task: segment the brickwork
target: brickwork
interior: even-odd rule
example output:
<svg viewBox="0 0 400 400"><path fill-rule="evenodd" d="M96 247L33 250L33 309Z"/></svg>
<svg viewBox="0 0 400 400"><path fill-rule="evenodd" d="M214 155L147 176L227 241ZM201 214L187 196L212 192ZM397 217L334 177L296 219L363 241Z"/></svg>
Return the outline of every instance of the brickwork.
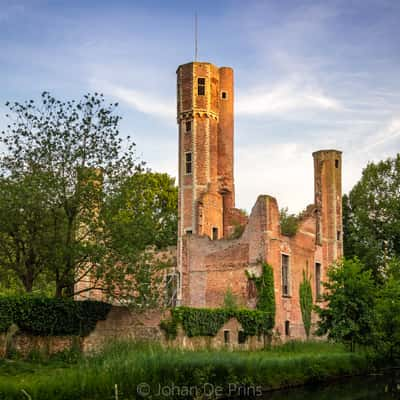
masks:
<svg viewBox="0 0 400 400"><path fill-rule="evenodd" d="M178 244L178 271L181 283L178 298L180 304L197 307L219 307L223 305L225 294L229 288L244 307L255 307L256 299L251 290L246 271L260 275L262 262L267 262L273 267L275 284L276 310L275 334L283 340L290 338L303 338L305 334L300 310L299 287L305 270L311 276L314 301L320 282L325 280L327 268L342 255L341 152L334 150L323 150L314 152L315 200L302 214L297 233L290 238L281 233L279 209L276 199L265 195L259 196L249 218L245 217L235 206L233 167L234 119L233 102L234 98L233 69L225 67L219 68L211 64L195 62L178 67L178 103L180 186ZM228 240L237 225L245 226L244 231L240 239ZM185 155L189 151L192 155L191 175L185 173ZM287 281L283 279L283 261L288 265ZM192 121L191 132L183 131L187 121ZM198 84L205 84L205 92L199 95ZM317 322L315 314L312 321Z"/></svg>
<svg viewBox="0 0 400 400"><path fill-rule="evenodd" d="M257 337L247 337L243 343L239 343L239 333L242 329L241 325L234 317L226 322L220 329L214 337L188 337L179 325L176 339L167 339L165 334L159 327L160 320L169 316L159 311L154 311L136 314L126 308L113 306L106 320L98 322L95 329L87 337L73 336L36 336L18 332L9 339L9 349L15 351L22 357L27 357L33 352L38 352L44 355L49 355L65 351L73 350L85 353L91 353L99 351L108 343L113 340L125 340L148 341L154 342L166 347L173 347L192 350L208 348L215 349L221 348L232 349L253 350L263 348L268 339L263 336ZM0 359L6 357L6 334L0 334Z"/></svg>

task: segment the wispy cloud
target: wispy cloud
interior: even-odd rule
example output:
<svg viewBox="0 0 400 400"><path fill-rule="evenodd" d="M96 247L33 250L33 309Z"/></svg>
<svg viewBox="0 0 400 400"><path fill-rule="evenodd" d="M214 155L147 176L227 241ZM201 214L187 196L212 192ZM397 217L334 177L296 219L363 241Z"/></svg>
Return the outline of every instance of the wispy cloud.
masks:
<svg viewBox="0 0 400 400"><path fill-rule="evenodd" d="M374 149L391 144L393 145L393 141L400 138L400 117L394 117L387 123L385 125L378 133L369 137L365 146L362 150L368 152Z"/></svg>
<svg viewBox="0 0 400 400"><path fill-rule="evenodd" d="M173 98L159 98L156 94L148 92L148 93L139 90L128 88L104 81L101 81L93 79L91 82L92 87L95 87L100 90L105 94L109 95L138 111L144 113L149 114L163 118L166 118L173 121L175 114L175 107Z"/></svg>
<svg viewBox="0 0 400 400"><path fill-rule="evenodd" d="M321 89L309 86L303 82L299 82L295 80L287 80L289 81L278 84L272 88L259 88L251 90L246 93L240 93L237 102L236 110L238 114L247 115L263 114L274 115L279 115L291 111L313 110L317 111L321 110L336 111L343 109L341 102L333 97L326 95Z"/></svg>

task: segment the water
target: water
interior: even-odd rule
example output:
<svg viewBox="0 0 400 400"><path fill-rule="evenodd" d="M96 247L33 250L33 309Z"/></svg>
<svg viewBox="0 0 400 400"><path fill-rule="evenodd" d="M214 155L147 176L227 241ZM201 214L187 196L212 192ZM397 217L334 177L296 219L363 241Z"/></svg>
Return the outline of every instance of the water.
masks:
<svg viewBox="0 0 400 400"><path fill-rule="evenodd" d="M400 400L400 371L388 373L389 374L369 376L345 378L338 381L322 384L318 384L308 385L304 387L265 393L262 397L263 400L390 400L396 399Z"/></svg>

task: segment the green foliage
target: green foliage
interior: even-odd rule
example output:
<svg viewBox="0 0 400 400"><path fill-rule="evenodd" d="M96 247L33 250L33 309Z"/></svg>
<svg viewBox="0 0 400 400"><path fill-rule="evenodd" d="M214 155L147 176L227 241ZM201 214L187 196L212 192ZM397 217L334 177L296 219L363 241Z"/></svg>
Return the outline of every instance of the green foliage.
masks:
<svg viewBox="0 0 400 400"><path fill-rule="evenodd" d="M300 304L303 322L307 338L309 338L310 334L311 324L311 320L313 305L313 301L311 283L311 276L307 276L306 272L303 269L303 279L299 287L299 294Z"/></svg>
<svg viewBox="0 0 400 400"><path fill-rule="evenodd" d="M345 259L339 263L333 265L328 271L328 280L324 284L325 290L323 295L323 299L327 304L327 308L323 308L318 306L316 308L320 318L317 333L321 335L328 334L329 338L349 345L353 351L356 344L363 345L373 344L374 326L374 322L375 288L373 279L370 271L365 271L361 262L356 258L351 260Z"/></svg>
<svg viewBox="0 0 400 400"><path fill-rule="evenodd" d="M273 321L268 313L259 310L237 309L218 309L200 308L178 307L171 310L171 318L161 322L160 326L166 333L167 337L172 338L176 337L178 327L180 324L188 337L203 336L215 336L224 324L231 318L236 318L241 325L246 336L252 336L264 333L269 333L273 327Z"/></svg>
<svg viewBox="0 0 400 400"><path fill-rule="evenodd" d="M230 240L239 239L242 235L245 229L245 225L239 224L241 223L235 223L235 222L233 223L234 229L232 233L229 237Z"/></svg>
<svg viewBox="0 0 400 400"><path fill-rule="evenodd" d="M7 103L10 122L0 136L0 147L5 149L0 158L0 277L11 272L27 293L39 289L41 293L51 292L58 297L68 297L94 289L103 291L105 297L123 301L141 309L155 304L160 293L156 276L165 263L160 263L145 249L149 246L163 247L176 243L177 215L177 189L172 178L165 174L158 174L144 169L144 163L137 160L134 150L136 145L128 138L123 140L119 135L119 123L121 118L116 112L118 104L108 104L101 93L88 94L78 101L59 101L45 91L39 102ZM84 288L75 284L82 278L88 283Z"/></svg>
<svg viewBox="0 0 400 400"><path fill-rule="evenodd" d="M236 217L232 219L232 224L234 228L234 229L229 238L231 240L237 239L241 237L245 229L246 225L241 223L241 219ZM244 209L239 209L238 211L241 215L243 217L248 217L248 212Z"/></svg>
<svg viewBox="0 0 400 400"><path fill-rule="evenodd" d="M343 197L344 235L344 251L347 258L357 256L367 268L371 270L375 279L379 282L382 278L382 270L390 259L394 257L400 257L400 203L399 199L400 185L400 153L396 157L375 163L369 163L363 171L361 178L348 195Z"/></svg>
<svg viewBox="0 0 400 400"><path fill-rule="evenodd" d="M238 308L238 301L237 297L233 294L232 289L229 287L226 292L224 298L224 308L230 310L234 310Z"/></svg>
<svg viewBox="0 0 400 400"><path fill-rule="evenodd" d="M275 315L276 311L275 300L274 279L273 270L272 266L267 263L262 263L262 273L260 277L256 277L253 275L248 274L249 279L253 280L257 289L257 297L258 297L256 306L258 310L265 312L269 315L272 321L273 326L275 322Z"/></svg>
<svg viewBox="0 0 400 400"><path fill-rule="evenodd" d="M282 208L280 211L280 221L281 233L286 236L292 237L292 236L296 235L298 229L299 219L295 214L291 214L288 212L288 208Z"/></svg>
<svg viewBox="0 0 400 400"><path fill-rule="evenodd" d="M88 334L95 328L97 321L105 319L111 307L110 304L94 301L75 301L68 299L47 298L35 296L18 296L14 297L0 297L0 332L5 332L14 322L21 331L36 335L80 335L84 336Z"/></svg>
<svg viewBox="0 0 400 400"><path fill-rule="evenodd" d="M376 346L380 353L385 355L392 359L400 357L400 282L399 278L400 268L400 262L397 260L391 263L389 270L389 274L385 282L377 292L376 309Z"/></svg>
<svg viewBox="0 0 400 400"><path fill-rule="evenodd" d="M133 248L140 251L150 245L154 245L158 248L164 248L171 245L176 245L177 240L178 198L178 190L174 179L167 174L148 171L144 173L140 171L127 178L107 201L106 216L106 223L111 232L113 244L123 252Z"/></svg>

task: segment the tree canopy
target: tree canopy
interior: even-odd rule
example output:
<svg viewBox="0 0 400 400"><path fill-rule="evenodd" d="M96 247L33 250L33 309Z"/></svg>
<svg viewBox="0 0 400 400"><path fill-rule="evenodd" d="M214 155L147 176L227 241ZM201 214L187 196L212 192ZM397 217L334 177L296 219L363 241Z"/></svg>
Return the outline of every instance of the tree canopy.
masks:
<svg viewBox="0 0 400 400"><path fill-rule="evenodd" d="M376 163L369 163L363 171L361 179L343 199L344 233L344 248L345 256L349 258L356 256L361 260L366 267L372 270L375 278L380 280L382 271L392 257L400 257L400 154L395 157Z"/></svg>
<svg viewBox="0 0 400 400"><path fill-rule="evenodd" d="M159 269L161 262L151 262L151 253L144 255L145 248L151 244L161 248L175 242L177 214L177 189L172 178L165 174L157 174L145 169L145 164L135 156L135 144L130 138L122 139L119 130L120 116L116 113L118 103L107 103L102 93L86 94L81 100L60 101L44 91L39 104L32 100L21 103L7 103L9 123L0 136L0 142L6 149L0 160L0 269L14 272L27 291L32 291L39 277L45 276L47 282L54 282L56 296L71 296L77 293L77 281L84 279L91 282L84 290L96 287L110 294L118 288L121 293L139 293L139 279L134 278L137 272L142 286L151 287L150 275Z"/></svg>

